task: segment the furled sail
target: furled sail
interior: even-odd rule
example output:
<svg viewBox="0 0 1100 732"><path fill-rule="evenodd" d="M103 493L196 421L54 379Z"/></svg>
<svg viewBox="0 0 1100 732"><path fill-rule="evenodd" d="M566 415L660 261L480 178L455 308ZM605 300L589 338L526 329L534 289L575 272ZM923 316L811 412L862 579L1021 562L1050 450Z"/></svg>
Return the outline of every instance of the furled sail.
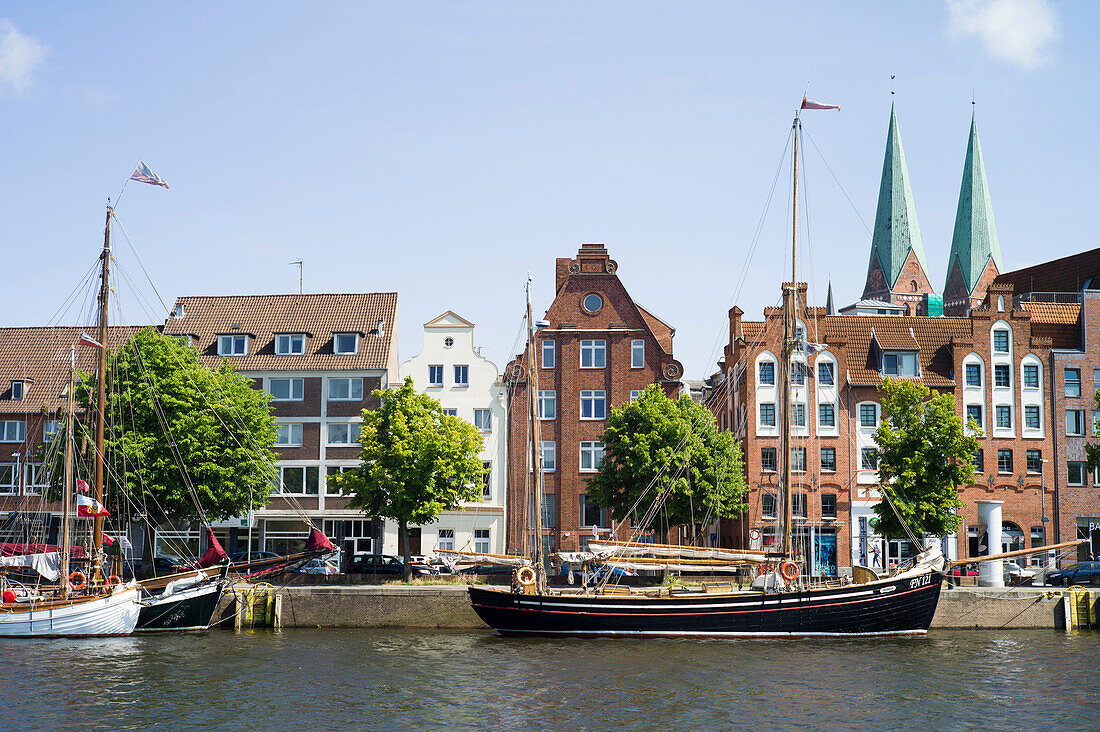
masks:
<svg viewBox="0 0 1100 732"><path fill-rule="evenodd" d="M474 565L483 564L487 565L522 566L530 565L530 559L524 556L492 554L440 549L435 551L448 565L470 564Z"/></svg>
<svg viewBox="0 0 1100 732"><path fill-rule="evenodd" d="M656 557L689 560L704 560L716 565L724 563L763 563L767 561L762 551L732 550L716 548L610 541L588 541L588 549L596 554L598 559L614 558L617 562L627 557Z"/></svg>

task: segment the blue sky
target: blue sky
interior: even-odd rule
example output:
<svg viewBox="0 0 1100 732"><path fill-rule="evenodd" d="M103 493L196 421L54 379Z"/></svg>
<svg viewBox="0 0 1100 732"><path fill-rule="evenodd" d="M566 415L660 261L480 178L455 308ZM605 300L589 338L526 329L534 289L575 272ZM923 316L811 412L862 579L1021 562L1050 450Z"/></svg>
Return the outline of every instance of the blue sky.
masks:
<svg viewBox="0 0 1100 732"><path fill-rule="evenodd" d="M0 15L0 137L5 164L0 196L7 265L2 325L46 324L98 254L106 197L115 196L139 157L173 186L170 191L132 183L117 211L163 296L297 291L297 270L287 263L303 258L306 292L398 291L401 359L421 350L421 324L449 308L478 323L476 340L499 366L517 342L526 273L533 274L536 310L551 302L554 257L572 256L583 242L605 242L634 298L677 328L675 350L691 379L711 373L733 299L753 317L778 300L789 227L785 169L741 291L736 289L801 94L843 105L843 111L806 113L805 127L841 183L838 187L813 146L806 143L810 251L801 255L813 299L822 302L830 273L838 302L850 303L862 293L877 195L890 103L895 101L933 284L942 289L974 95L1004 262L1009 269L1094 247L1098 152L1091 105L1097 83L1100 4L1043 0L964 0L911 3L408 2L54 3L6 5ZM148 320L137 300L120 285L124 321ZM121 265L136 277L139 267L123 243L116 252Z"/></svg>

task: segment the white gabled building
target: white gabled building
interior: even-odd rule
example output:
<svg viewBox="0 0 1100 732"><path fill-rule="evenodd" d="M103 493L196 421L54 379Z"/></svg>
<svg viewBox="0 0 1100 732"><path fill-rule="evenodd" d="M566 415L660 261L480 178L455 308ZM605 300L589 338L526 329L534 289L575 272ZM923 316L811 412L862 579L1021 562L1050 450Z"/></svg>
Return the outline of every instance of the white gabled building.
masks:
<svg viewBox="0 0 1100 732"><path fill-rule="evenodd" d="M443 512L433 524L410 528L410 550L412 554L433 555L439 548L503 554L505 545L507 491L506 392L499 380L498 366L482 356L474 346L474 324L449 310L424 325L424 346L420 353L400 365L400 382L411 376L416 389L437 399L445 410L474 424L485 440L481 456L488 470L481 502L467 504L460 510ZM387 522L383 543L385 554L400 554L396 524Z"/></svg>

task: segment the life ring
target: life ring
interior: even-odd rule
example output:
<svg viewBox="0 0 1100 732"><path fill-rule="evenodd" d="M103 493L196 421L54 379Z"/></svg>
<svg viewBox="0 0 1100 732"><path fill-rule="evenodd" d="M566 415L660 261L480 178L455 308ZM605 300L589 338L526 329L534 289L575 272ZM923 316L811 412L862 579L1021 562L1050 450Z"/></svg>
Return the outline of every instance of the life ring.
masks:
<svg viewBox="0 0 1100 732"><path fill-rule="evenodd" d="M122 584L123 581L121 577L111 574L107 579L107 583L109 586L118 584Z"/></svg>
<svg viewBox="0 0 1100 732"><path fill-rule="evenodd" d="M85 575L80 571L78 570L71 573L68 578L69 586L71 590L80 590L86 587L87 583ZM79 583L75 582L78 577L79 579Z"/></svg>
<svg viewBox="0 0 1100 732"><path fill-rule="evenodd" d="M799 575L799 568L797 564L789 559L780 564L779 571L782 577L789 582L795 580Z"/></svg>
<svg viewBox="0 0 1100 732"><path fill-rule="evenodd" d="M534 569L529 566L524 566L517 570L516 578L520 585L526 587L535 584L536 576Z"/></svg>

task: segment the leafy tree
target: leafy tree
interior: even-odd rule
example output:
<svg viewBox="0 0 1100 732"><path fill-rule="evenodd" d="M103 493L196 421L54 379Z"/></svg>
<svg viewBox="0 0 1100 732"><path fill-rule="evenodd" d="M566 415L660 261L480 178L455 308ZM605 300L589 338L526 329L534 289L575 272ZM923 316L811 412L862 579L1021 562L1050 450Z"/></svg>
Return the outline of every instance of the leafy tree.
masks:
<svg viewBox="0 0 1100 732"><path fill-rule="evenodd" d="M963 420L956 412L955 396L949 392L932 395L930 389L915 381L884 379L881 386L883 419L873 436L878 446L879 478L909 528L918 536L923 534L942 536L958 529L961 520L956 510L965 505L958 499L958 487L973 478L973 456L979 445L977 424L971 422L969 435ZM884 498L874 508L877 518L872 522L876 531L888 537L903 537L908 533Z"/></svg>
<svg viewBox="0 0 1100 732"><path fill-rule="evenodd" d="M407 378L397 390L375 390L372 395L381 401L378 409L362 411L360 465L337 478L337 485L345 495L352 495L350 505L368 514L398 521L407 582L411 575L408 524L431 523L442 511L458 509L462 503L481 500L481 481L484 468L479 453L483 446L483 439L472 424L457 417L444 414L438 401L414 390L412 378Z"/></svg>
<svg viewBox="0 0 1100 732"><path fill-rule="evenodd" d="M636 505L642 513L661 495L665 496L663 513L669 526L677 525L698 527L705 516L727 518L739 515L745 510L745 481L739 445L731 432L719 432L712 414L687 396L672 401L657 385L651 385L635 400L611 411L603 437L605 454L598 473L587 481L587 496L598 505L610 509L615 520L627 519ZM652 482L655 491L639 505L639 500Z"/></svg>

